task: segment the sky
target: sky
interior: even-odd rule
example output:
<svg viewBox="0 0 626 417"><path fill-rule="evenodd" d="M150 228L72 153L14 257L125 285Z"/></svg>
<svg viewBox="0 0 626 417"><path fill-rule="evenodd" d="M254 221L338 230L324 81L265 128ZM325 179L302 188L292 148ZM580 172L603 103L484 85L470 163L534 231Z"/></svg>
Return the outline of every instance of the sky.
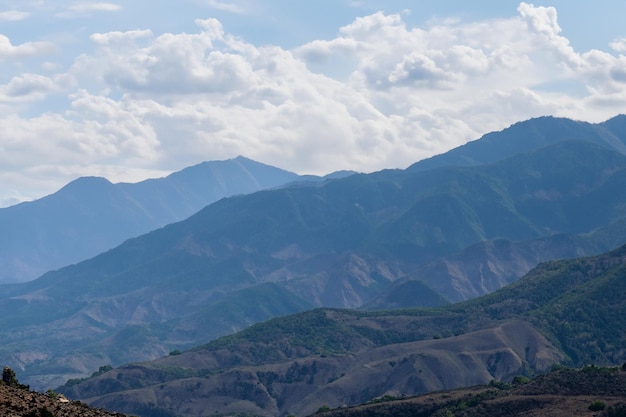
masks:
<svg viewBox="0 0 626 417"><path fill-rule="evenodd" d="M626 111L626 2L620 0L585 2L566 0L524 2L504 0L371 1L343 0L298 1L294 0L122 0L116 1L0 0L0 208L46 196L80 176L102 176L114 182L132 182L159 177L204 161L229 159L240 155L301 174L323 174L345 169L368 173L387 168L402 168L528 118L550 115L598 123Z"/></svg>

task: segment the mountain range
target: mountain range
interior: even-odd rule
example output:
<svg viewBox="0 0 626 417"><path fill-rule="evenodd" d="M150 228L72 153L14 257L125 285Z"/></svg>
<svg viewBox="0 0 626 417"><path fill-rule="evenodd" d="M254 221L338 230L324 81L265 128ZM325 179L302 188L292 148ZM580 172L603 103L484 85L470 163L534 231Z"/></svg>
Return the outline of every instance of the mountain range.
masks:
<svg viewBox="0 0 626 417"><path fill-rule="evenodd" d="M206 162L181 170L163 178L151 179L136 183L123 183L113 184L103 177L82 177L70 183L57 192L41 199L0 209L0 264L4 265L0 273L0 283L22 282L34 279L48 271L87 259L116 246L129 238L143 234L167 224L185 219L207 205L222 198L239 194L245 194L295 181L315 181L325 179L313 176L302 176L239 156L231 160ZM328 177L334 177L351 174L348 172L340 172Z"/></svg>
<svg viewBox="0 0 626 417"><path fill-rule="evenodd" d="M19 370L30 385L47 388L89 375L101 366L148 360L192 347L268 319L318 307L378 309L427 306L434 307L486 295L518 279L538 263L552 259L594 255L617 247L626 241L626 157L622 151L626 140L626 116L619 116L604 123L592 124L548 117L522 122L504 131L493 133L441 156L415 164L405 170L389 170L320 181L301 181L250 194L228 197L212 203L186 219L132 239L91 259L50 272L31 282L0 286L0 360ZM541 334L527 327L522 330L538 346L544 344ZM527 351L517 357L530 360Z"/></svg>
<svg viewBox="0 0 626 417"><path fill-rule="evenodd" d="M322 408L352 406L385 397L402 397L499 381L512 381L517 376L531 377L563 364L579 367L585 364L622 364L626 359L626 331L624 295L626 291L626 245L614 251L594 257L544 263L519 280L493 293L468 301L436 309L411 309L371 312L329 309L318 309L257 324L231 336L227 336L191 350L149 362L129 364L88 379L67 384L61 391L70 397L83 399L96 406L147 416L163 415L192 417L206 415L207 410L221 414L243 413L259 416L309 415ZM614 392L626 395L619 385ZM538 388L543 395L549 392Z"/></svg>

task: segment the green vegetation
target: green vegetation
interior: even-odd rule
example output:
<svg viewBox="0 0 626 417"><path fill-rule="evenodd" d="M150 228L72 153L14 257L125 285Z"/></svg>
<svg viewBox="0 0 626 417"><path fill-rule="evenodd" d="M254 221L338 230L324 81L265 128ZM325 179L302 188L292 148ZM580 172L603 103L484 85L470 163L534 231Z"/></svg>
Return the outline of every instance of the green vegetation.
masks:
<svg viewBox="0 0 626 417"><path fill-rule="evenodd" d="M400 397L389 395L387 394L380 397L375 398L369 401L367 404L374 404L387 402L399 400L400 399L404 397Z"/></svg>
<svg viewBox="0 0 626 417"><path fill-rule="evenodd" d="M48 389L45 393L46 396L53 399L57 399L59 395L59 394L52 390L53 389Z"/></svg>
<svg viewBox="0 0 626 417"><path fill-rule="evenodd" d="M99 367L98 371L93 372L90 377L81 378L77 378L69 379L64 386L68 387L79 384L80 383L96 377L101 375L114 369L111 365L105 365Z"/></svg>
<svg viewBox="0 0 626 417"><path fill-rule="evenodd" d="M588 407L589 410L594 411L600 411L605 409L606 408L606 404L604 402L600 401L593 401Z"/></svg>
<svg viewBox="0 0 626 417"><path fill-rule="evenodd" d="M302 355L302 348L305 352L323 355L346 352L354 342L357 335L354 329L344 325L338 321L328 317L326 309L317 309L290 316L270 320L266 322L256 324L236 334L221 338L204 346L203 349L236 349L240 352L249 351L255 363L271 363L281 359Z"/></svg>
<svg viewBox="0 0 626 417"><path fill-rule="evenodd" d="M4 365L2 373L2 380L6 385L17 387L19 384L18 380L17 380L15 372L9 367Z"/></svg>
<svg viewBox="0 0 626 417"><path fill-rule="evenodd" d="M527 383L530 382L531 379L525 376L521 375L518 375L513 378L512 383L515 386L522 385Z"/></svg>
<svg viewBox="0 0 626 417"><path fill-rule="evenodd" d="M14 371L9 366L4 366L2 373L2 382L9 386L17 388L29 390L30 389L29 385L24 385L19 382Z"/></svg>
<svg viewBox="0 0 626 417"><path fill-rule="evenodd" d="M622 261L626 256L626 245L614 251L595 257L563 261L552 261L540 265L522 279L492 294L449 307L447 311L459 313L464 329L477 329L481 324L514 318L518 318L530 321L568 355L572 366L581 366L588 362L606 365L621 363L626 359L626 354L621 347L626 345L626 322L622 319L626 311L626 300L623 296L626 292L626 264Z"/></svg>

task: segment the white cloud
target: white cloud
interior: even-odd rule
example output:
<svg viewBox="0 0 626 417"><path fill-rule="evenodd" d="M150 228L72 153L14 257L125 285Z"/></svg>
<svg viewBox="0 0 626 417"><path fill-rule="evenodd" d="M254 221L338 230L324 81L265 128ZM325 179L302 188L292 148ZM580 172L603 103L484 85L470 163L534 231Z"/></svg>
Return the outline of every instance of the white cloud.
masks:
<svg viewBox="0 0 626 417"><path fill-rule="evenodd" d="M231 2L227 2L216 0L207 0L207 4L211 7L216 9L225 11L233 13L244 13L245 9L242 7Z"/></svg>
<svg viewBox="0 0 626 417"><path fill-rule="evenodd" d="M234 54L225 54L219 50L214 50L214 43L222 41L223 31L220 24L214 19L196 21L201 31L195 34L163 34L153 39L150 31L117 32L102 34L95 34L90 38L100 47L94 56L82 56L74 67L74 71L86 78L98 77L108 85L133 92L185 94L195 92L223 91L244 75L238 72L240 58ZM145 46L139 42L150 38Z"/></svg>
<svg viewBox="0 0 626 417"><path fill-rule="evenodd" d="M626 53L626 38L619 38L610 43L610 47L615 51L624 54Z"/></svg>
<svg viewBox="0 0 626 417"><path fill-rule="evenodd" d="M57 17L68 19L84 16L99 12L117 12L123 9L121 5L113 3L103 2L91 2L87 1L85 2L78 2L66 7L63 11L56 13Z"/></svg>
<svg viewBox="0 0 626 417"><path fill-rule="evenodd" d="M8 11L0 12L0 20L3 21L19 21L27 19L31 14L28 12L21 11L15 10L10 10L12 11Z"/></svg>
<svg viewBox="0 0 626 417"><path fill-rule="evenodd" d="M22 74L12 79L6 86L0 87L0 97L5 96L8 98L23 98L30 99L35 98L40 98L51 92L59 90L57 83L48 77L35 74Z"/></svg>
<svg viewBox="0 0 626 417"><path fill-rule="evenodd" d="M96 33L91 35L90 38L93 42L99 45L121 44L127 42L133 43L139 40L152 37L153 35L152 30L136 30L132 31L122 32L118 31L105 33Z"/></svg>
<svg viewBox="0 0 626 417"><path fill-rule="evenodd" d="M87 2L83 3L79 3L69 6L68 10L79 12L104 11L119 11L122 7L117 4L101 2Z"/></svg>
<svg viewBox="0 0 626 417"><path fill-rule="evenodd" d="M429 26L421 28L407 28L400 15L389 16L379 13L358 19L341 29L338 38L326 41L315 41L298 48L295 52L308 63L319 67L322 60L330 63L349 55L357 60L348 83L356 90L367 95L374 104L385 113L402 115L416 107L432 113L454 115L472 113L466 109L476 108L489 97L527 96L543 99L527 101L528 106L509 106L517 112L497 116L499 127L492 123L486 126L501 128L506 120L511 122L536 115L548 113L559 113L573 117L584 117L584 112L578 112L576 105L565 105L564 101L578 100L578 96L563 94L557 98L539 90L535 87L561 81L582 86L575 91L593 88L602 91L612 90L622 78L622 65L614 55L593 50L582 54L575 51L567 39L562 36L555 9L550 7L536 7L522 2L518 9L519 17L470 23L459 21L434 22ZM484 125L471 123L472 131L481 133ZM516 92L532 93L520 96Z"/></svg>
<svg viewBox="0 0 626 417"><path fill-rule="evenodd" d="M50 54L56 50L55 46L50 42L40 41L42 42L28 42L18 45L13 45L8 37L0 34L0 62L13 59L17 59Z"/></svg>

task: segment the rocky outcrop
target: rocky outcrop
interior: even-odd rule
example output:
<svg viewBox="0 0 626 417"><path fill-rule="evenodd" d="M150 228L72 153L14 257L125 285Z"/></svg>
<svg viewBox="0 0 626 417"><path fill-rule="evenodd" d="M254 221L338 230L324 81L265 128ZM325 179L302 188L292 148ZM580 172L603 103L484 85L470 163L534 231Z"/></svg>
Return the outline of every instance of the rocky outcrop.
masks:
<svg viewBox="0 0 626 417"><path fill-rule="evenodd" d="M22 388L16 388L0 382L0 416L24 417L124 417L124 414L114 412L110 412L100 409L92 408L85 404L78 401L70 401L62 395L58 395L51 392L48 395Z"/></svg>

